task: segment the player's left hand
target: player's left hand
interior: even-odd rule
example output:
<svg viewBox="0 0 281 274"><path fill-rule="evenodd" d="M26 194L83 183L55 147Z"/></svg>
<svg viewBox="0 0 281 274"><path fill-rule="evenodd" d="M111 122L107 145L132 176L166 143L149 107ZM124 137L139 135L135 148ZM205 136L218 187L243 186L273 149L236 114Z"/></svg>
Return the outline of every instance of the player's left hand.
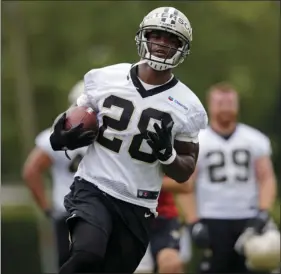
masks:
<svg viewBox="0 0 281 274"><path fill-rule="evenodd" d="M270 217L269 213L265 210L259 210L259 211L255 217L249 220L248 225L247 223L247 228L251 227L252 228L253 228L256 233L260 234L264 231L263 230L268 223L270 219Z"/></svg>
<svg viewBox="0 0 281 274"><path fill-rule="evenodd" d="M43 212L46 218L51 219L53 218L53 211L50 209L47 209L43 210Z"/></svg>
<svg viewBox="0 0 281 274"><path fill-rule="evenodd" d="M172 137L172 130L174 123L172 120L169 124L165 124L163 120L161 120L161 129L157 123L153 123L155 124L153 126L156 132L147 131L149 132L147 134L148 138L147 143L152 149L153 153L161 162L165 162L166 161L171 157L173 152Z"/></svg>

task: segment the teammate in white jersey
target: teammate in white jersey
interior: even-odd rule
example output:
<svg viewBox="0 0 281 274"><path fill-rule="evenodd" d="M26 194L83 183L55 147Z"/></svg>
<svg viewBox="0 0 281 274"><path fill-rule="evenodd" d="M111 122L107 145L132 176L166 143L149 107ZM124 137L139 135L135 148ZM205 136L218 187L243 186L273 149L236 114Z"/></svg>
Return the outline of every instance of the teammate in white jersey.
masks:
<svg viewBox="0 0 281 274"><path fill-rule="evenodd" d="M65 198L65 207L72 216L68 221L72 242L72 256L60 270L60 274L81 272L102 273L134 273L148 246L150 221L156 214L157 201L164 174L181 183L186 181L194 171L199 150L198 133L208 125L206 112L197 96L174 76L171 70L182 62L189 53L192 39L192 29L186 16L173 7L162 7L154 10L145 16L136 35L136 40L140 61L134 65L123 63L89 71L84 78L85 92L77 101L77 105L92 107L98 114L100 129L96 140L92 131L85 132L79 126L67 131L63 129L65 114L61 116L55 124L50 140L54 150L73 149L83 146L90 146L78 169L71 191Z"/></svg>
<svg viewBox="0 0 281 274"><path fill-rule="evenodd" d="M69 256L69 251L68 228L66 222L68 215L63 205L64 197L69 191L69 188L73 181L74 175L81 160L86 152L86 147L76 149L70 152L71 161L65 157L64 153L60 151L54 151L50 144L50 139L51 129L45 129L35 138L35 146L28 156L24 164L23 171L23 177L32 193L36 202L45 215L53 219L56 242L58 253L58 265L60 268ZM43 174L50 169L53 184L52 187L52 205L50 205L44 190L44 185ZM83 81L80 81L72 88L69 94L69 103L74 104L85 88Z"/></svg>
<svg viewBox="0 0 281 274"><path fill-rule="evenodd" d="M199 134L200 150L197 166L191 181L196 183L194 191L189 194L188 201L185 197L187 219L192 225L191 233L195 242L201 247L205 249L205 255L200 266L200 273L250 273L245 264L245 258L234 250L235 243L240 234L248 227L253 227L257 233L261 233L269 218L269 211L274 203L276 191L276 182L271 160L271 148L269 138L259 131L247 125L236 122L239 110L238 95L232 86L226 83L220 83L210 88L208 100L208 105L210 120L210 126Z"/></svg>

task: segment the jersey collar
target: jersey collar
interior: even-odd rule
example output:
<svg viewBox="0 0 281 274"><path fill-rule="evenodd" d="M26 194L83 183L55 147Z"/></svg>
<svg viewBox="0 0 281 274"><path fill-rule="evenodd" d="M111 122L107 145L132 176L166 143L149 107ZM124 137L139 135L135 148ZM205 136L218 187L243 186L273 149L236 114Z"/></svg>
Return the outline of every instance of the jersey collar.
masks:
<svg viewBox="0 0 281 274"><path fill-rule="evenodd" d="M137 91L138 91L142 98L144 98L155 95L162 92L172 88L173 87L178 83L178 80L174 77L167 83L165 84L149 90L146 90L143 86L138 78L137 74L138 70L138 66L133 66L130 71L130 75L133 83Z"/></svg>
<svg viewBox="0 0 281 274"><path fill-rule="evenodd" d="M232 137L233 139L233 137L236 133L238 129L238 123L235 128L230 134L226 135L221 134L219 133L210 126L211 131L213 131L213 133L214 133L218 136L226 141L229 141Z"/></svg>

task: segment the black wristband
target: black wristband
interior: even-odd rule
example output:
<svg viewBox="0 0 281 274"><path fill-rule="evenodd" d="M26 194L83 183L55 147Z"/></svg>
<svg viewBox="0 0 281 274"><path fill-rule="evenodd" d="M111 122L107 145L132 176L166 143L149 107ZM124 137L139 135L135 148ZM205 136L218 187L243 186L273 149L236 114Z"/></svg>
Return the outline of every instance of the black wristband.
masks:
<svg viewBox="0 0 281 274"><path fill-rule="evenodd" d="M51 209L48 209L44 210L44 213L47 218L50 218L52 215L52 210Z"/></svg>
<svg viewBox="0 0 281 274"><path fill-rule="evenodd" d="M270 216L268 211L263 209L260 209L258 212L257 217L265 222L267 222L269 220Z"/></svg>

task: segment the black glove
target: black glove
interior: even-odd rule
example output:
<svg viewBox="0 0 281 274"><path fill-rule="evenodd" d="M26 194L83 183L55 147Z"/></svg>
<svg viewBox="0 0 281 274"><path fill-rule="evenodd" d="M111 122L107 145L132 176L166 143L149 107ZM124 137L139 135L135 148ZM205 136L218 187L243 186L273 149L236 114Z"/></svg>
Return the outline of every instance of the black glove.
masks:
<svg viewBox="0 0 281 274"><path fill-rule="evenodd" d="M263 230L268 223L270 219L270 217L269 213L265 210L259 210L257 214L254 218L250 219L246 225L246 228L253 228L256 233L261 234L262 234Z"/></svg>
<svg viewBox="0 0 281 274"><path fill-rule="evenodd" d="M193 241L197 247L205 249L210 247L210 240L209 235L208 228L206 225L199 221L196 222L188 225L191 237Z"/></svg>
<svg viewBox="0 0 281 274"><path fill-rule="evenodd" d="M156 133L150 131L149 130L147 134L148 138L147 142L148 144L152 149L153 153L161 162L165 162L166 161L172 156L173 150L172 140L172 136L171 132L174 124L173 120L166 125L162 119L161 122L161 129L157 123L154 123L154 128L156 132Z"/></svg>
<svg viewBox="0 0 281 274"><path fill-rule="evenodd" d="M90 130L84 130L83 127L83 122L78 125L74 127L69 130L65 130L64 128L66 116L65 112L57 121L54 126L54 130L50 137L50 142L52 147L54 151L61 150L72 150L92 144L96 136L95 132Z"/></svg>

